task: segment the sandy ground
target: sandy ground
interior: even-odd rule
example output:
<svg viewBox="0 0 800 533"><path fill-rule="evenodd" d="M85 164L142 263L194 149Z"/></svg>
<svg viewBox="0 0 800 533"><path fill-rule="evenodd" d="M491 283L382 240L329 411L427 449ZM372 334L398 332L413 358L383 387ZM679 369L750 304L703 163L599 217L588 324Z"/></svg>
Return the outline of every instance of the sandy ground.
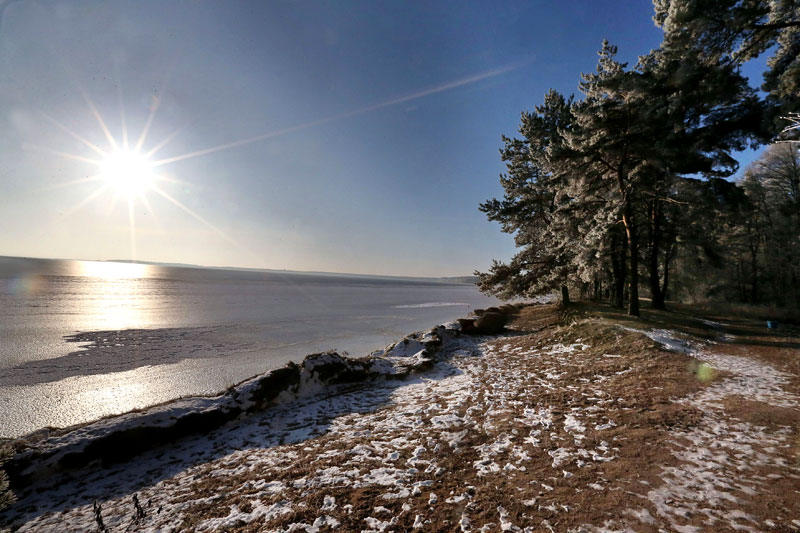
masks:
<svg viewBox="0 0 800 533"><path fill-rule="evenodd" d="M525 308L508 334L494 337L456 337L447 341L433 370L404 380L341 387L231 423L204 437L188 439L109 469L97 468L30 488L2 518L19 531L98 531L101 525L109 531L679 531L800 531L800 334L788 328L772 333L753 322L715 317L696 319L681 313L649 313L636 322L609 311L582 307L559 320L551 306Z"/></svg>

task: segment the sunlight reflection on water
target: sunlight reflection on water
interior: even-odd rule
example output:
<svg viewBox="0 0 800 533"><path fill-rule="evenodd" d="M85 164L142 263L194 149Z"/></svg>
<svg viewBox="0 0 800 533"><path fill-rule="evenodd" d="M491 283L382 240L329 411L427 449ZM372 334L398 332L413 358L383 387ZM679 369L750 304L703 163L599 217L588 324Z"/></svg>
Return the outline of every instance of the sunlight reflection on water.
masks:
<svg viewBox="0 0 800 533"><path fill-rule="evenodd" d="M100 261L77 261L73 263L74 270L73 275L80 276L113 280L130 279L147 278L151 277L153 267L149 265L134 263L106 262Z"/></svg>
<svg viewBox="0 0 800 533"><path fill-rule="evenodd" d="M152 401L152 393L151 388L146 383L141 381L133 382L121 382L118 375L116 380L92 390L85 391L85 402L92 404L100 404L109 407L111 412L120 412L125 410L130 405L145 405Z"/></svg>
<svg viewBox="0 0 800 533"><path fill-rule="evenodd" d="M48 426L55 427L67 427L169 401L181 396L208 395L216 394L227 386L238 382L263 370L263 353L256 352L245 358L239 358L236 365L229 367L222 365L215 359L204 359L178 362L173 364L141 367L132 370L107 374L69 377L58 381L38 384L31 386L14 386L0 389L0 438L10 438ZM274 366L282 366L294 358L287 355L272 360Z"/></svg>
<svg viewBox="0 0 800 533"><path fill-rule="evenodd" d="M24 387L7 387L0 396L0 404L3 410L4 427L0 427L0 438L11 437L46 426L65 427L167 401L176 397L175 381L189 382L191 394L209 394L215 391L215 385L203 380L202 376L192 372L193 368L186 362L160 367L143 367L120 373L70 377L59 381ZM209 376L213 375L212 361L204 365Z"/></svg>
<svg viewBox="0 0 800 533"><path fill-rule="evenodd" d="M97 329L108 329L112 330L140 328L146 327L150 321L146 311L141 305L141 281L152 277L153 267L144 264L88 261L74 263L74 275L87 278L86 297L81 299L79 313L83 319L89 318L95 324Z"/></svg>

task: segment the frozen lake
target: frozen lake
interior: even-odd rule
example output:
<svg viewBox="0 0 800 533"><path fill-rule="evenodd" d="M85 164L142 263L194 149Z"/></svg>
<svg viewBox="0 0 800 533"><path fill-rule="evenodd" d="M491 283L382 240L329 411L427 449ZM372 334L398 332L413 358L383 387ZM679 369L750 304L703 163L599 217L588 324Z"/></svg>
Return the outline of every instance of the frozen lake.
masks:
<svg viewBox="0 0 800 533"><path fill-rule="evenodd" d="M14 437L47 426L63 427L189 395L211 394L251 376L303 358L306 354L333 349L360 357L411 332L465 315L470 310L497 302L480 294L473 285L411 279L322 274L194 268L106 262L0 258L0 437Z"/></svg>

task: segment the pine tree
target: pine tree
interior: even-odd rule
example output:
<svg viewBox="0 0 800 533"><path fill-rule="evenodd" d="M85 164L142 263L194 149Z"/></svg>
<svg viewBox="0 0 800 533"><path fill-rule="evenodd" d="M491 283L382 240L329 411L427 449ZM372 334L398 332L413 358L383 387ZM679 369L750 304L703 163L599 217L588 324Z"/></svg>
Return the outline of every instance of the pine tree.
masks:
<svg viewBox="0 0 800 533"><path fill-rule="evenodd" d="M544 103L532 112L522 113L520 129L521 139L503 137L504 148L500 151L509 171L499 178L505 191L503 200L491 199L479 207L492 220L500 222L503 231L514 235L516 244L521 249L508 264L495 261L487 273L476 272L481 290L506 298L521 295L531 296L548 292L557 287L566 286L573 258L570 250L560 245L568 241L569 226L559 214L565 199L556 192L562 187L557 181L560 177L550 171L550 153L556 145L563 143L563 132L572 128L572 98L566 98L555 91L550 91L545 97Z"/></svg>
<svg viewBox="0 0 800 533"><path fill-rule="evenodd" d="M577 127L565 135L570 153L566 153L564 159L569 173L574 177L572 190L577 194L590 194L604 198L606 202L597 204L600 220L621 222L625 232L628 264L628 314L639 316L639 222L635 209L640 202L648 175L647 160L654 147L651 129L653 124L647 116L650 103L645 92L640 91L637 72L626 70L628 66L615 60L616 48L605 40L600 51L596 73L582 75L580 89L586 98L572 107ZM611 230L599 226L598 231Z"/></svg>
<svg viewBox="0 0 800 533"><path fill-rule="evenodd" d="M764 74L763 90L769 93L770 102L781 109L774 116L797 110L800 106L800 0L654 0L655 13L654 20L665 32L664 42L667 46L700 52L697 57L712 64L725 63L739 65L768 51L775 50L768 60L768 69ZM777 123L773 122L772 127L777 127Z"/></svg>
<svg viewBox="0 0 800 533"><path fill-rule="evenodd" d="M520 250L509 263L494 262L488 273L479 273L481 290L504 297L540 294L568 284L593 287L597 297L603 280L613 303L620 306L626 285L629 315L639 315L640 274L646 273L653 307L663 308L671 284L685 292L694 285L707 295L730 286L697 275L691 266L704 264L723 270L723 251L738 250L723 238L723 230L742 233L732 214L738 209L757 228L761 222L752 206L745 210L725 178L738 170L733 153L766 141L775 131L763 120L769 109L739 72L740 63L765 51L762 41L778 43L777 57L794 46L796 5L792 2L773 0L766 6L750 0L723 0L716 5L708 0L656 0L656 22L666 30L662 47L641 57L633 69L616 60L617 48L604 41L595 73L584 74L579 86L584 99L576 102L551 91L533 113L523 113L519 139L504 138L502 156L509 169L501 178L505 197L482 204L481 209L513 236ZM770 65L777 81L771 98L785 106L792 100L784 91L792 79L794 55L785 68ZM759 282L759 259L765 250L763 234L750 242L751 288ZM793 266L782 269L794 276ZM726 222L718 226L714 214ZM741 280L743 268L735 275Z"/></svg>

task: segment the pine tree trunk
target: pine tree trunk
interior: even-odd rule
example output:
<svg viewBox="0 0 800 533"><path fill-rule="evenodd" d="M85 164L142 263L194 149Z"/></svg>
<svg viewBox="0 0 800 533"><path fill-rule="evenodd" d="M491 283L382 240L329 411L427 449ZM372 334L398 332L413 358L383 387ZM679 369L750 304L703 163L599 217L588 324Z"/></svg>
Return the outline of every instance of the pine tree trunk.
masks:
<svg viewBox="0 0 800 533"><path fill-rule="evenodd" d="M672 243L668 245L665 252L664 265L664 269L663 284L661 290L662 297L665 301L668 295L669 285L669 279L670 265L672 258L672 256L675 246L674 240Z"/></svg>
<svg viewBox="0 0 800 533"><path fill-rule="evenodd" d="M745 271L744 262L741 258L737 263L737 281L739 292L739 297L742 302L747 302L747 296L745 276Z"/></svg>
<svg viewBox="0 0 800 533"><path fill-rule="evenodd" d="M651 277L652 308L661 310L665 309L665 300L664 295L661 290L659 284L658 279L655 280L655 285Z"/></svg>
<svg viewBox="0 0 800 533"><path fill-rule="evenodd" d="M751 290L750 301L754 304L758 303L759 298L758 295L758 275L757 252L758 247L750 246L751 256Z"/></svg>
<svg viewBox="0 0 800 533"><path fill-rule="evenodd" d="M656 309L665 309L664 296L661 289L661 284L659 272L659 252L661 236L660 231L660 225L661 219L659 207L657 199L652 201L651 208L651 246L649 258L649 281L652 303L652 307Z"/></svg>
<svg viewBox="0 0 800 533"><path fill-rule="evenodd" d="M624 163L620 163L617 172L617 179L619 191L623 201L623 208L622 217L627 239L627 249L630 268L630 273L628 291L629 302L628 303L628 315L635 316L639 316L638 279L638 236L633 220L632 198L631 200L632 191L629 188L626 171Z"/></svg>
<svg viewBox="0 0 800 533"><path fill-rule="evenodd" d="M621 244L622 236L616 231L612 234L611 251L612 281L611 286L611 304L615 307L620 308L624 308L624 289L626 281L626 248Z"/></svg>
<svg viewBox="0 0 800 533"><path fill-rule="evenodd" d="M626 199L623 215L623 221L626 231L630 269L629 286L628 294L629 298L628 305L628 315L635 316L640 316L639 306L638 287L638 236L632 218L632 211L630 201Z"/></svg>

